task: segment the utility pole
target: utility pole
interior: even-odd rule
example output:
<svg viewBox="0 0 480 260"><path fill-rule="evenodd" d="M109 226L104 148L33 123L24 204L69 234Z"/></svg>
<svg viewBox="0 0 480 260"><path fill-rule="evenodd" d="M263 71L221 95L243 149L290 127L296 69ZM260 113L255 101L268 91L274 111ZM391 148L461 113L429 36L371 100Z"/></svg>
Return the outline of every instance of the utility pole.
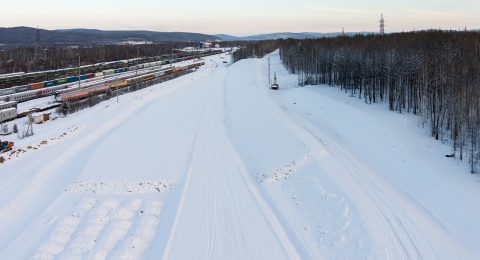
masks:
<svg viewBox="0 0 480 260"><path fill-rule="evenodd" d="M67 48L67 54L66 54L68 61L68 66L71 67L69 66L73 67L74 60L73 47L72 49L73 43L72 36L70 33L67 38L68 45Z"/></svg>
<svg viewBox="0 0 480 260"><path fill-rule="evenodd" d="M117 103L119 103L118 92L118 77L115 78L116 91Z"/></svg>
<svg viewBox="0 0 480 260"><path fill-rule="evenodd" d="M38 26L37 25L36 34L36 43L34 51L34 65L36 70L38 71L42 68L39 68L39 63L44 59L40 43L40 30Z"/></svg>
<svg viewBox="0 0 480 260"><path fill-rule="evenodd" d="M385 22L383 16L383 14L381 14L380 24L379 28L380 26L380 35L384 35Z"/></svg>
<svg viewBox="0 0 480 260"><path fill-rule="evenodd" d="M0 112L0 127L2 131L3 129L3 109L1 109Z"/></svg>
<svg viewBox="0 0 480 260"><path fill-rule="evenodd" d="M268 73L269 85L271 83L270 76L270 58L268 58Z"/></svg>
<svg viewBox="0 0 480 260"><path fill-rule="evenodd" d="M138 69L138 65L139 53L139 47L137 47L137 54L136 65L136 69L135 76L137 76Z"/></svg>
<svg viewBox="0 0 480 260"><path fill-rule="evenodd" d="M80 54L76 54L78 55L78 65L79 63L78 68L78 87L80 90L80 72L81 74L80 69L81 71L80 66L81 63L80 58Z"/></svg>
<svg viewBox="0 0 480 260"><path fill-rule="evenodd" d="M170 66L174 66L172 65L173 55L173 42L172 44L172 50L171 55Z"/></svg>

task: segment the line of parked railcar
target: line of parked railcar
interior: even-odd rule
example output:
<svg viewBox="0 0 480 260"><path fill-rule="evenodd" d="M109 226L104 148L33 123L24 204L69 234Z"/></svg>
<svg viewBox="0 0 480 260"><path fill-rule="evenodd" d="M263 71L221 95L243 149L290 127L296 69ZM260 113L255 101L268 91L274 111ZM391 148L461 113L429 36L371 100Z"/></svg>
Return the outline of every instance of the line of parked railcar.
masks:
<svg viewBox="0 0 480 260"><path fill-rule="evenodd" d="M205 61L199 62L183 66L170 68L163 70L131 78L124 78L107 83L102 83L92 86L88 88L76 89L67 89L60 91L56 93L58 101L69 101L81 99L95 94L105 93L109 89L116 89L121 88L150 80L182 71L199 67L205 64Z"/></svg>
<svg viewBox="0 0 480 260"><path fill-rule="evenodd" d="M74 76L36 83L4 89L0 89L0 101L6 101L11 100L20 101L24 101L40 97L54 94L58 90L68 88L66 84L76 82L79 80L84 80L102 76L106 76L124 72L153 67L193 59L195 56L187 56L185 57L172 59L170 60L150 62L129 67L105 70L101 72L87 74L78 76ZM35 92L31 92L34 90L39 90L41 89L46 89Z"/></svg>
<svg viewBox="0 0 480 260"><path fill-rule="evenodd" d="M20 72L0 75L0 89L17 86L30 84L35 82L46 81L62 77L64 78L72 76L78 75L78 67L66 68L61 69L37 72L32 72L28 73ZM109 69L128 68L139 63L147 63L162 60L172 59L171 55L160 55L162 56L136 58L125 60L99 63L81 66L80 65L81 74L95 73ZM195 56L200 57L217 54L222 51L216 50L211 50L201 53L196 53ZM179 54L174 54L173 57L176 59L186 58L184 53Z"/></svg>
<svg viewBox="0 0 480 260"><path fill-rule="evenodd" d="M86 88L76 89L78 88L68 89L63 89L59 91L55 88L50 88L40 91L49 91L49 94L54 94L59 95L59 101L66 101L79 99L95 94L105 93L110 88L120 88L133 85L137 83L144 82L152 79L179 72L180 71L191 69L204 65L204 61L194 63L180 67L166 68L150 73L131 78L125 77L120 78L120 80L111 81L107 83L102 82L100 83L94 83ZM3 122L10 120L18 116L17 105L17 101L0 101L0 121ZM35 97L40 92L33 91L29 91L26 93L18 93L21 95L32 95Z"/></svg>

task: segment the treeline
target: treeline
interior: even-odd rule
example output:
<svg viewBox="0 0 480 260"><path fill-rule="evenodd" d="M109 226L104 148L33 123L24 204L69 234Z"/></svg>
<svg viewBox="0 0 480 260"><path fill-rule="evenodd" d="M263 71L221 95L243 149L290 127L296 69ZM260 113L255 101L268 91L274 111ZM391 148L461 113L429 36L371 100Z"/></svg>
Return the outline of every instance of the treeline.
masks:
<svg viewBox="0 0 480 260"><path fill-rule="evenodd" d="M315 85L319 84L336 85L368 103L386 102L392 111L407 112L419 115L423 126L429 128L432 136L438 140L451 142L453 154L463 161L467 156L473 174L479 161L480 101L480 32L430 31L421 31L383 35L359 35L352 37L342 37L300 40L289 39L280 41L280 53L283 63L290 72L299 75L299 85L311 84Z"/></svg>
<svg viewBox="0 0 480 260"><path fill-rule="evenodd" d="M80 61L81 65L93 64L103 62L132 59L139 57L147 57L158 56L172 53L172 48L178 49L190 46L198 46L200 43L188 42L172 43L143 44L133 45L94 45L87 47L77 47L53 45L39 49L33 46L27 47L10 48L0 51L0 74L4 74L16 72L31 72L47 70L54 70L58 69L78 66L78 55L80 55Z"/></svg>
<svg viewBox="0 0 480 260"><path fill-rule="evenodd" d="M256 57L260 58L264 56L269 53L273 52L274 50L278 49L278 45L279 41L277 40L265 40L267 41L251 42L238 42L239 46L244 46L237 50L232 54L233 62L236 62L242 59L244 59Z"/></svg>

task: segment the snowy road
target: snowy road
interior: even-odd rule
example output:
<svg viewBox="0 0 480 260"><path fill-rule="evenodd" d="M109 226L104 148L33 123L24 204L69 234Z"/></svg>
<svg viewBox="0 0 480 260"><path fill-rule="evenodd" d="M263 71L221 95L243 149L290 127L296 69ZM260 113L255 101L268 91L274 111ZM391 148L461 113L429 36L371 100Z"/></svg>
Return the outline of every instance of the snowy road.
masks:
<svg viewBox="0 0 480 260"><path fill-rule="evenodd" d="M200 126L195 138L193 155L173 229L164 255L166 259L226 259L235 256L241 259L296 259L298 255L272 211L256 190L256 187L225 133L224 126L224 117L225 101L224 97L225 81L227 70L222 66L209 76L210 82L205 86L209 94L203 114ZM186 245L190 250L185 250Z"/></svg>
<svg viewBox="0 0 480 260"><path fill-rule="evenodd" d="M290 75L281 67L278 52L270 55L273 69L281 83L279 92L268 89L267 59L248 59L232 65L221 62L230 59L225 55L209 58L200 70L174 80L121 96L118 103L113 99L61 119L36 126L34 137L14 141L21 150L9 156L0 171L0 259L344 259L475 259L480 253L480 248L472 242L480 240L480 208L476 200L480 195L477 177L468 174L464 164L445 159L442 153L445 146L432 140L415 126L414 116L394 114L327 87L296 88L296 75Z"/></svg>

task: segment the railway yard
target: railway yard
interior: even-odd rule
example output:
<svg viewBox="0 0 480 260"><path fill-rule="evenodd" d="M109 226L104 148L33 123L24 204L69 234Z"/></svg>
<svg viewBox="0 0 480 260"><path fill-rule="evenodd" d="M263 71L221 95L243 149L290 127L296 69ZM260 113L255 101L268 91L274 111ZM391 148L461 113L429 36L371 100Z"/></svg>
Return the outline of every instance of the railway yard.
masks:
<svg viewBox="0 0 480 260"><path fill-rule="evenodd" d="M170 59L166 59L127 66L136 60L110 63L117 68L121 62L125 67L110 69L94 72L87 66L78 69L79 75L31 83L20 86L15 86L5 87L12 82L24 82L18 78L24 77L28 79L27 74L19 73L6 74L0 76L0 121L5 122L18 117L23 117L32 112L36 112L49 109L58 106L63 102L75 101L81 99L106 92L110 89L118 90L122 88L138 85L143 82L188 70L197 68L205 64L200 58L204 56L218 54L220 51L210 51L205 53L193 55L178 55L179 57ZM42 76L53 73L51 72L36 72L37 76L31 73L29 78L38 80ZM45 102L43 98L53 96L54 100L49 99ZM80 74L81 71L89 71L90 73L84 74ZM99 68L103 68L93 64L92 67ZM31 105L20 105L21 103L29 104ZM59 75L58 71L55 75ZM36 100L32 102L26 101Z"/></svg>
<svg viewBox="0 0 480 260"><path fill-rule="evenodd" d="M0 76L0 130L1 140L9 139L8 135L18 131L18 125L25 126L36 120L32 117L42 113L48 115L57 114L50 119L54 120L58 117L57 108L63 105L67 106L74 102L101 95L117 95L137 90L141 86L162 79L167 80L203 66L205 63L201 57L218 54L222 51L209 51L201 54L191 55L180 55L175 58L157 60L128 66L128 65L137 61L123 61L110 63L117 67L122 63L126 67L104 69L106 70L95 72L85 67L76 71L89 71L90 73L60 78L18 86L5 87L7 82L22 77L26 77L24 73L5 74ZM11 149L12 144L8 148L2 149L0 153ZM39 75L46 75L46 72L38 72ZM35 123L43 123L42 119ZM25 131L22 126L20 132ZM19 137L26 133L19 133ZM26 120L27 115L30 119Z"/></svg>

